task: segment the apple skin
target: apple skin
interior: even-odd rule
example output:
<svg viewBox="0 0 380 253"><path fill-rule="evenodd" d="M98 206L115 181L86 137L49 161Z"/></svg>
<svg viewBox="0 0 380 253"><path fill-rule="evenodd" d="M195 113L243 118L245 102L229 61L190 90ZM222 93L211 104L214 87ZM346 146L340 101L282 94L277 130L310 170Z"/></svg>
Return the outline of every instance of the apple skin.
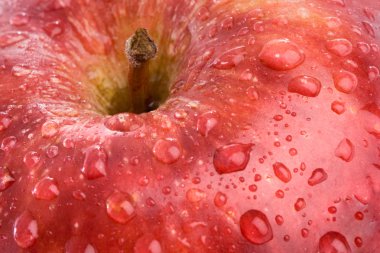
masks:
<svg viewBox="0 0 380 253"><path fill-rule="evenodd" d="M0 243L0 252L255 252L260 253L277 252L380 252L380 113L379 46L380 4L373 0L251 1L174 1L5 0L0 2ZM170 85L169 98L155 111L138 115L126 112L110 116L116 112L127 111L130 105L126 83L128 61L123 54L125 40L139 27L145 27L158 44L159 52L150 67L151 84L165 84L155 89L157 98Z"/></svg>

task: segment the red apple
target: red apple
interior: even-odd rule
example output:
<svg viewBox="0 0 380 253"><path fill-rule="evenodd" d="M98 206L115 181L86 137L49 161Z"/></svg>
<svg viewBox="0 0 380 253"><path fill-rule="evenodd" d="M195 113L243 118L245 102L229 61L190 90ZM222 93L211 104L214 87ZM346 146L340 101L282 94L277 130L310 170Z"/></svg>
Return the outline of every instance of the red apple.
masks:
<svg viewBox="0 0 380 253"><path fill-rule="evenodd" d="M299 252L342 253L357 252L374 253L380 251L380 54L379 49L380 3L375 0L286 0L282 1L220 0L196 1L185 0L149 1L127 0L2 0L0 7L0 252L64 252L68 253L119 252L151 253L172 252L240 252L272 253ZM125 41L143 27L158 46L157 56L140 65L125 55Z"/></svg>

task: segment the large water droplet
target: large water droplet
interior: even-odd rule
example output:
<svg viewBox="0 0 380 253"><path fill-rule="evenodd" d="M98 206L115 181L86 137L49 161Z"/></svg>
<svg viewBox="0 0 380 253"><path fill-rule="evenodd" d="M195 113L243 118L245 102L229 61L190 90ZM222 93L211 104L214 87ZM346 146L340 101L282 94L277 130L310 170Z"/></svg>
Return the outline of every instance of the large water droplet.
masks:
<svg viewBox="0 0 380 253"><path fill-rule="evenodd" d="M304 76L298 76L294 78L289 82L288 87L288 91L290 92L297 93L304 96L311 97L315 97L319 95L322 86L320 81L314 77L308 76L302 75Z"/></svg>
<svg viewBox="0 0 380 253"><path fill-rule="evenodd" d="M216 170L219 174L230 173L243 170L245 169L248 163L250 158L250 154L253 144L247 144L236 143L232 144L226 145L217 149L214 154L213 161L214 166Z"/></svg>
<svg viewBox="0 0 380 253"><path fill-rule="evenodd" d="M48 177L44 177L46 178L41 179L35 186L32 192L33 196L37 199L44 200L52 200L56 198L59 194L59 190L56 181L52 178Z"/></svg>
<svg viewBox="0 0 380 253"><path fill-rule="evenodd" d="M241 46L234 48L227 51L212 62L211 65L214 68L222 70L230 69L236 66L241 62L244 60L246 52L245 47L246 46Z"/></svg>
<svg viewBox="0 0 380 253"><path fill-rule="evenodd" d="M167 164L171 164L177 161L181 157L182 153L182 148L176 139L171 138L167 138L165 139L161 139L156 142L153 148L153 153L157 160L158 160L163 163Z"/></svg>
<svg viewBox="0 0 380 253"><path fill-rule="evenodd" d="M352 47L353 49L352 43L346 39L340 38L342 39L338 39L328 40L326 44L326 48L332 53L338 56L339 56L343 57L349 55L352 51Z"/></svg>
<svg viewBox="0 0 380 253"><path fill-rule="evenodd" d="M314 186L321 183L327 179L328 177L327 173L325 172L323 168L318 168L314 170L308 180L308 184L311 186Z"/></svg>
<svg viewBox="0 0 380 253"><path fill-rule="evenodd" d="M334 231L330 231L325 234L320 238L319 243L319 252L322 253L351 253L351 250L348 243L346 239L343 235L339 233Z"/></svg>
<svg viewBox="0 0 380 253"><path fill-rule="evenodd" d="M306 203L304 199L302 198L298 198L295 203L294 206L294 207L297 212L300 211L306 207Z"/></svg>
<svg viewBox="0 0 380 253"><path fill-rule="evenodd" d="M203 136L207 137L210 131L216 127L218 123L218 114L214 111L210 111L202 114L198 117L197 124L197 131Z"/></svg>
<svg viewBox="0 0 380 253"><path fill-rule="evenodd" d="M290 70L295 68L304 62L305 58L304 52L300 48L297 44L287 39L276 39L268 42L264 45L260 53L259 52L259 57L262 63L268 67L277 70L281 71Z"/></svg>
<svg viewBox="0 0 380 253"><path fill-rule="evenodd" d="M336 89L341 92L346 93L348 94L353 92L356 88L358 84L358 80L356 75L350 72L345 70L341 70L333 75L334 83Z"/></svg>
<svg viewBox="0 0 380 253"><path fill-rule="evenodd" d="M15 181L15 180L9 171L6 167L0 167L0 192L4 191L10 187Z"/></svg>
<svg viewBox="0 0 380 253"><path fill-rule="evenodd" d="M354 146L350 140L346 138L340 142L335 150L335 156L338 157L347 162L349 162L353 159L354 155Z"/></svg>
<svg viewBox="0 0 380 253"><path fill-rule="evenodd" d="M128 132L134 131L142 127L143 126L143 122L141 118L137 115L129 113L119 113L121 114L114 115L106 120L104 124L107 128L113 131Z"/></svg>
<svg viewBox="0 0 380 253"><path fill-rule="evenodd" d="M258 245L263 244L273 239L273 235L272 228L265 214L260 211L252 209L244 213L240 218L240 227L242 235L249 241L254 244Z"/></svg>
<svg viewBox="0 0 380 253"><path fill-rule="evenodd" d="M32 246L35 242L38 237L38 227L37 222L29 211L25 211L17 218L14 225L13 232L14 239L19 247L24 248L28 248Z"/></svg>
<svg viewBox="0 0 380 253"><path fill-rule="evenodd" d="M108 157L106 151L102 148L99 146L94 146L90 148L89 148L86 153L84 163L81 172L85 175L87 179L95 179L106 176L106 172L107 162Z"/></svg>
<svg viewBox="0 0 380 253"><path fill-rule="evenodd" d="M277 163L273 164L273 169L276 176L278 178L285 183L289 182L291 180L292 176L290 171L284 164L280 162L275 162Z"/></svg>
<svg viewBox="0 0 380 253"><path fill-rule="evenodd" d="M21 42L25 40L30 37L27 34L19 32L11 32L7 33L0 35L0 48L3 48L8 47L17 43Z"/></svg>
<svg viewBox="0 0 380 253"><path fill-rule="evenodd" d="M132 200L130 196L126 194L117 191L113 193L107 198L106 205L107 214L114 220L119 223L125 224L135 216L135 209L132 203Z"/></svg>

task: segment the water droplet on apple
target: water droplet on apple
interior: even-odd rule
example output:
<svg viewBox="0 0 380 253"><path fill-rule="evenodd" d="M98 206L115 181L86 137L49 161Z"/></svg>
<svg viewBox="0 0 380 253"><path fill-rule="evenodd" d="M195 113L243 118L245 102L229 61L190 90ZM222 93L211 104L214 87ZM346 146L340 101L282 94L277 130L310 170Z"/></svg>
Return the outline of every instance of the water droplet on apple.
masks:
<svg viewBox="0 0 380 253"><path fill-rule="evenodd" d="M85 200L87 196L86 195L83 191L79 190L74 190L76 191L73 191L72 195L76 200L80 200L81 201Z"/></svg>
<svg viewBox="0 0 380 253"><path fill-rule="evenodd" d="M242 235L249 241L254 244L259 245L266 243L273 239L273 235L272 228L265 214L260 211L251 209L243 214L240 218L240 227Z"/></svg>
<svg viewBox="0 0 380 253"><path fill-rule="evenodd" d="M57 123L53 121L47 121L42 125L41 132L42 136L46 138L50 138L56 135L59 131L59 127L58 123Z"/></svg>
<svg viewBox="0 0 380 253"><path fill-rule="evenodd" d="M284 222L284 218L280 215L276 215L275 217L275 221L277 224L278 225L282 225Z"/></svg>
<svg viewBox="0 0 380 253"><path fill-rule="evenodd" d="M94 146L90 148L89 148L86 153L84 163L81 172L85 175L87 179L95 179L106 176L106 167L108 157L106 151L102 148L99 146Z"/></svg>
<svg viewBox="0 0 380 253"><path fill-rule="evenodd" d="M359 248L362 247L363 243L363 241L361 237L355 237L354 241L356 246Z"/></svg>
<svg viewBox="0 0 380 253"><path fill-rule="evenodd" d="M362 24L367 33L373 38L377 37L375 36L375 32L374 28L372 24L366 21L363 21Z"/></svg>
<svg viewBox="0 0 380 253"><path fill-rule="evenodd" d="M10 187L15 181L15 180L9 171L6 167L0 167L0 192L4 191Z"/></svg>
<svg viewBox="0 0 380 253"><path fill-rule="evenodd" d="M97 253L96 249L90 244L88 244L85 249L84 252L85 253Z"/></svg>
<svg viewBox="0 0 380 253"><path fill-rule="evenodd" d="M337 252L342 253L351 253L351 250L348 243L346 239L343 235L339 233L334 231L330 231L325 234L320 238L319 243L319 252L322 253L333 253Z"/></svg>
<svg viewBox="0 0 380 253"><path fill-rule="evenodd" d="M243 170L245 169L250 159L250 154L253 144L247 144L235 143L233 144L226 145L219 148L215 151L213 159L213 163L216 170L219 174L230 173Z"/></svg>
<svg viewBox="0 0 380 253"><path fill-rule="evenodd" d="M234 18L231 16L229 16L225 18L221 21L221 28L225 30L229 30L232 29L232 28L234 24Z"/></svg>
<svg viewBox="0 0 380 253"><path fill-rule="evenodd" d="M292 178L291 172L290 171L284 164L280 162L275 162L277 163L273 164L273 169L276 176L278 178L285 183L288 183Z"/></svg>
<svg viewBox="0 0 380 253"><path fill-rule="evenodd" d="M334 83L336 89L341 92L346 93L348 94L353 92L356 88L358 84L358 80L355 74L345 70L341 70L333 75Z"/></svg>
<svg viewBox="0 0 380 253"><path fill-rule="evenodd" d="M59 150L58 146L54 145L49 146L46 150L46 156L49 158L53 158L57 156L59 152Z"/></svg>
<svg viewBox="0 0 380 253"><path fill-rule="evenodd" d="M3 48L11 46L15 44L23 41L29 38L29 37L27 34L19 32L11 32L7 33L0 35L0 48Z"/></svg>
<svg viewBox="0 0 380 253"><path fill-rule="evenodd" d="M12 122L12 118L8 116L5 114L0 114L0 132L8 128Z"/></svg>
<svg viewBox="0 0 380 253"><path fill-rule="evenodd" d="M239 36L243 36L248 34L249 32L249 28L247 27L243 27L238 31L237 35Z"/></svg>
<svg viewBox="0 0 380 253"><path fill-rule="evenodd" d="M301 231L301 235L303 238L307 238L309 234L309 230L306 228L302 228Z"/></svg>
<svg viewBox="0 0 380 253"><path fill-rule="evenodd" d="M186 197L188 201L194 203L198 202L202 200L206 197L206 193L203 191L199 189L195 188L190 188L186 193Z"/></svg>
<svg viewBox="0 0 380 253"><path fill-rule="evenodd" d="M338 56L343 57L348 56L350 53L351 55L352 49L353 47L351 42L346 39L342 38L340 38L338 39L328 40L326 43L326 48L332 53Z"/></svg>
<svg viewBox="0 0 380 253"><path fill-rule="evenodd" d="M337 101L333 101L331 105L331 110L337 114L339 115L345 112L346 108L345 110L345 104L343 102Z"/></svg>
<svg viewBox="0 0 380 253"><path fill-rule="evenodd" d="M364 214L361 212L356 212L354 216L356 220L363 220L364 218Z"/></svg>
<svg viewBox="0 0 380 253"><path fill-rule="evenodd" d="M108 129L113 131L128 132L134 131L142 127L143 126L143 122L141 118L137 115L129 113L119 113L121 114L114 115L107 119L104 124Z"/></svg>
<svg viewBox="0 0 380 253"><path fill-rule="evenodd" d="M240 46L231 49L227 51L217 58L211 63L211 67L221 70L227 70L233 68L243 61L245 57L246 53L246 51L245 46Z"/></svg>
<svg viewBox="0 0 380 253"><path fill-rule="evenodd" d="M106 206L107 214L108 214L110 218L119 223L124 224L131 220L135 215L135 207L133 206L131 197L129 195L116 191L110 195L107 199L106 202Z"/></svg>
<svg viewBox="0 0 380 253"><path fill-rule="evenodd" d="M280 190L277 190L275 193L275 195L276 197L281 199L284 198L284 194L285 196L284 191Z"/></svg>
<svg viewBox="0 0 380 253"><path fill-rule="evenodd" d="M225 205L227 201L227 197L226 194L225 194L221 192L217 192L214 199L214 203L216 207L221 207Z"/></svg>
<svg viewBox="0 0 380 253"><path fill-rule="evenodd" d="M139 253L162 253L163 251L160 242L151 234L145 234L137 240L134 246L134 251L132 252Z"/></svg>
<svg viewBox="0 0 380 253"><path fill-rule="evenodd" d="M349 162L353 159L354 155L354 146L350 140L346 138L340 142L335 150L335 156L338 157L347 162Z"/></svg>
<svg viewBox="0 0 380 253"><path fill-rule="evenodd" d="M176 139L171 138L167 138L165 139L161 139L156 142L153 148L153 153L156 159L161 162L167 164L171 164L177 161L178 161L182 154L182 148Z"/></svg>
<svg viewBox="0 0 380 253"><path fill-rule="evenodd" d="M328 176L326 172L325 172L323 168L318 168L314 170L313 171L311 175L308 180L308 184L311 186L314 186L321 183L326 180L327 180Z"/></svg>
<svg viewBox="0 0 380 253"><path fill-rule="evenodd" d="M370 45L364 42L358 42L357 45L358 49L364 54L368 54L370 51L371 50Z"/></svg>
<svg viewBox="0 0 380 253"><path fill-rule="evenodd" d="M5 138L4 138L1 144L1 149L5 151L8 151L15 147L17 142L17 138L14 136L9 136Z"/></svg>
<svg viewBox="0 0 380 253"><path fill-rule="evenodd" d="M293 93L297 93L304 96L311 97L315 97L319 95L322 86L320 81L313 77L304 75L302 76L298 76L294 78L289 82L288 87L288 91Z"/></svg>
<svg viewBox="0 0 380 253"><path fill-rule="evenodd" d="M210 15L210 13L208 9L206 7L202 6L203 7L200 7L197 13L197 16L200 21L207 21L205 20L209 19Z"/></svg>
<svg viewBox="0 0 380 253"><path fill-rule="evenodd" d="M341 19L340 19L336 17L327 17L326 19L325 17L326 24L328 28L332 29L339 28L342 24L342 23Z"/></svg>
<svg viewBox="0 0 380 253"><path fill-rule="evenodd" d="M249 69L244 70L241 74L240 73L239 80L244 81L251 81L253 78L253 74L251 70Z"/></svg>
<svg viewBox="0 0 380 253"><path fill-rule="evenodd" d="M54 20L56 21L49 22L44 25L43 29L48 36L52 38L57 37L55 36L61 35L64 31L64 26L62 21L60 20Z"/></svg>
<svg viewBox="0 0 380 253"><path fill-rule="evenodd" d="M27 168L31 169L32 168L36 166L40 161L40 154L34 151L29 151L31 152L26 153L23 159L23 161Z"/></svg>
<svg viewBox="0 0 380 253"><path fill-rule="evenodd" d="M9 23L14 26L21 26L25 25L29 22L30 18L28 14L24 12L20 12L15 14L10 18Z"/></svg>
<svg viewBox="0 0 380 253"><path fill-rule="evenodd" d="M335 206L332 206L328 207L328 212L332 214L335 214L337 212L337 208Z"/></svg>
<svg viewBox="0 0 380 253"><path fill-rule="evenodd" d="M26 76L32 73L32 70L29 68L25 66L21 65L16 65L12 67L12 74L17 77L21 77Z"/></svg>
<svg viewBox="0 0 380 253"><path fill-rule="evenodd" d="M49 177L44 177L46 178L41 179L35 186L32 192L33 196L37 199L42 200L52 200L56 198L59 194L59 190L56 182L53 178Z"/></svg>
<svg viewBox="0 0 380 253"><path fill-rule="evenodd" d="M298 45L291 41L287 39L276 39L268 42L264 45L260 53L259 52L259 57L262 63L266 66L272 69L281 71L290 70L295 68L304 62L305 58L305 55Z"/></svg>
<svg viewBox="0 0 380 253"><path fill-rule="evenodd" d="M217 125L219 116L218 115L215 111L209 111L202 114L198 117L197 124L197 131L203 136L207 137L210 131L214 129Z"/></svg>
<svg viewBox="0 0 380 253"><path fill-rule="evenodd" d="M374 81L375 80L379 77L380 72L378 68L375 66L370 66L368 69L368 78L370 82Z"/></svg>
<svg viewBox="0 0 380 253"><path fill-rule="evenodd" d="M246 93L249 99L253 100L254 101L259 99L259 95L255 87L253 86L251 86L247 88Z"/></svg>
<svg viewBox="0 0 380 253"><path fill-rule="evenodd" d="M18 246L22 248L28 248L32 246L35 242L38 237L38 226L37 222L29 211L24 211L16 220L14 225L13 232L14 239Z"/></svg>
<svg viewBox="0 0 380 253"><path fill-rule="evenodd" d="M305 208L306 207L306 203L304 199L302 198L298 198L295 203L294 206L295 210L298 212Z"/></svg>

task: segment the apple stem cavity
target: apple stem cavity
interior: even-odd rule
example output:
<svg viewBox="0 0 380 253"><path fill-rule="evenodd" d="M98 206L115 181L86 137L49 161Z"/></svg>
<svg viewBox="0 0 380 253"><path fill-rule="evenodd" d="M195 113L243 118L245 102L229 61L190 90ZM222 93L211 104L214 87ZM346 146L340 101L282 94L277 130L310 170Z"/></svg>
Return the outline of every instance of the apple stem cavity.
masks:
<svg viewBox="0 0 380 253"><path fill-rule="evenodd" d="M149 89L149 61L156 56L157 52L157 47L154 41L150 37L146 29L144 28L138 28L132 36L127 39L125 45L125 53L129 61L128 82L131 88L132 111L135 113L141 113L149 111L149 104L151 97L151 92Z"/></svg>

